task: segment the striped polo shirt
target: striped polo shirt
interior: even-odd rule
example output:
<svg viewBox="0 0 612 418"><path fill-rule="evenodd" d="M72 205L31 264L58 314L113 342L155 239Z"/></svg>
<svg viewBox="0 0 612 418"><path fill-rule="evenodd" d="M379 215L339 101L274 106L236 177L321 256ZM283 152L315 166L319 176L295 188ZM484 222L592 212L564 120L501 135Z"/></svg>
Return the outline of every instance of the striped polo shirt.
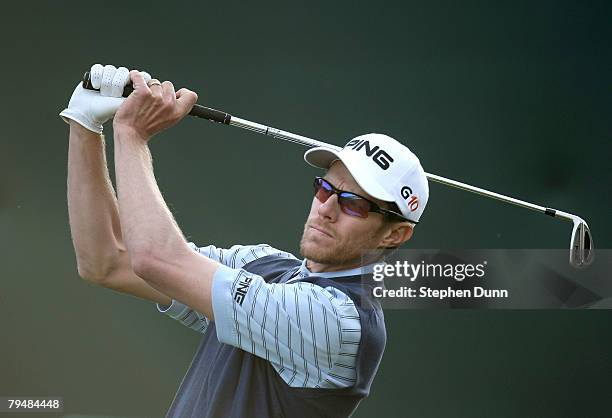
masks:
<svg viewBox="0 0 612 418"><path fill-rule="evenodd" d="M285 383L291 387L305 388L337 389L350 387L356 383L356 362L361 336L360 316L354 302L343 292L332 286L324 287L305 281L314 274L307 269L305 259L294 276L282 283L268 283L260 276L244 270L244 266L263 257L271 256L297 260L293 255L265 244L253 245L236 245L224 250L211 245L200 248L190 242L189 246L203 256L213 259L221 264L213 277L212 298L216 335L219 342L236 347L268 361ZM158 310L197 332L205 334L211 323L204 315L173 299L169 306L158 306ZM354 276L372 272L373 264L344 271L316 273L317 278L331 279Z"/></svg>

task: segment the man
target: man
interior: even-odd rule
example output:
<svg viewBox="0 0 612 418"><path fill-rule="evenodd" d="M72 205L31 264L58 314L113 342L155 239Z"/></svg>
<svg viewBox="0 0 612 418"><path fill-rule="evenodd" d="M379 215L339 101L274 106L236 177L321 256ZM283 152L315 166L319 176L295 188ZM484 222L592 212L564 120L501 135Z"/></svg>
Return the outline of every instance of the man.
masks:
<svg viewBox="0 0 612 418"><path fill-rule="evenodd" d="M154 134L177 123L190 111L198 96L187 88L175 91L172 83L149 78L148 74L110 66L94 65L91 70L92 84L100 93L77 87L61 116L70 124L68 167L68 203L71 229L80 276L102 286L156 302L159 310L204 335L199 348L167 414L171 417L349 417L368 392L383 354L386 336L381 306L371 295L373 265L381 259L385 249L396 248L410 238L428 199L427 181L418 159L405 147L386 135L368 134L350 141L340 153L319 147L306 152L305 161L328 172L314 180L315 193L300 244L303 260L267 245L234 246L226 250L210 246L199 248L185 239L167 207L155 181L148 142ZM113 117L117 194L116 198L106 165L101 125ZM119 98L130 78L135 91L126 99ZM374 250L368 258L361 259L365 250Z"/></svg>

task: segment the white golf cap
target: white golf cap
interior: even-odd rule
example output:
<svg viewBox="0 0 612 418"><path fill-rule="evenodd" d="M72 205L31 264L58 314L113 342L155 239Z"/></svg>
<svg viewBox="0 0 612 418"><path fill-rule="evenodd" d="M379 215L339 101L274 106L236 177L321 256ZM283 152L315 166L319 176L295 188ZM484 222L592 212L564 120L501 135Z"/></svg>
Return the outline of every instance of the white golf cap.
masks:
<svg viewBox="0 0 612 418"><path fill-rule="evenodd" d="M428 181L418 158L405 146L393 138L382 134L370 133L353 138L339 151L330 148L320 147L313 148L305 152L304 159L309 165L327 170L335 160L341 160L355 180L364 191L374 198L384 201L396 203L404 217L415 223L419 221L427 203L429 195Z"/></svg>

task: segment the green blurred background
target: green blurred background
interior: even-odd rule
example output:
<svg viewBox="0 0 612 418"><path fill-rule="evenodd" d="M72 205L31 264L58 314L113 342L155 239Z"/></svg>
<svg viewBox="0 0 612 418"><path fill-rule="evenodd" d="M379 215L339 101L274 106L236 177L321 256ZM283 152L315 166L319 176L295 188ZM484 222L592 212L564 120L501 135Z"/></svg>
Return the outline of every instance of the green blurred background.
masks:
<svg viewBox="0 0 612 418"><path fill-rule="evenodd" d="M66 414L163 417L195 351L200 336L158 313L152 304L88 285L77 277L67 218L65 187L68 128L56 115L64 108L80 75L97 61L147 70L157 77L198 91L201 103L256 121L337 144L364 132L383 132L395 137L415 151L427 171L577 214L589 221L597 248L611 248L611 228L612 2L494 2L156 2L11 3L4 6L0 42L3 50L0 152L0 396L64 396ZM387 311L388 347L370 398L363 402L355 417L609 417L612 338L611 312L603 311ZM265 243L296 252L310 197L310 181L316 170L302 163L303 148L241 130L190 119L155 138L152 144L158 181L184 233L197 244ZM571 225L432 183L430 203L410 245L416 248L567 248ZM278 194L261 192L267 181L286 191ZM112 152L111 128L106 129Z"/></svg>

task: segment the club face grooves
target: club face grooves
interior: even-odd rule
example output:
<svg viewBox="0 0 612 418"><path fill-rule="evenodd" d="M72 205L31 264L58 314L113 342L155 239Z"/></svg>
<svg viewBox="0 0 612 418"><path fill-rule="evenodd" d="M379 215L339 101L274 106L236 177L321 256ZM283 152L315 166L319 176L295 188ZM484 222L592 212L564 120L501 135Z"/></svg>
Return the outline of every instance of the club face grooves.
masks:
<svg viewBox="0 0 612 418"><path fill-rule="evenodd" d="M591 264L594 258L592 237L588 226L585 221L579 220L574 223L570 246L570 264L577 268L585 267Z"/></svg>

